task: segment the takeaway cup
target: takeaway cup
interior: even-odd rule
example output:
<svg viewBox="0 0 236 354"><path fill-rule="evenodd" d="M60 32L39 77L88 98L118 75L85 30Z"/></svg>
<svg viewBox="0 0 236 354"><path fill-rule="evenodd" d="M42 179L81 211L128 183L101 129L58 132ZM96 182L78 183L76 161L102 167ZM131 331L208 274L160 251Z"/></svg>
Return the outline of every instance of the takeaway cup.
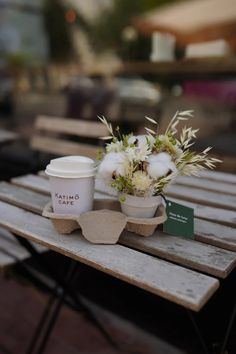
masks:
<svg viewBox="0 0 236 354"><path fill-rule="evenodd" d="M87 157L81 156L67 156L51 160L49 165L47 165L45 172L49 177L53 209L54 213L63 214L77 215L92 210L93 206L94 186L94 182L96 169L93 160Z"/></svg>

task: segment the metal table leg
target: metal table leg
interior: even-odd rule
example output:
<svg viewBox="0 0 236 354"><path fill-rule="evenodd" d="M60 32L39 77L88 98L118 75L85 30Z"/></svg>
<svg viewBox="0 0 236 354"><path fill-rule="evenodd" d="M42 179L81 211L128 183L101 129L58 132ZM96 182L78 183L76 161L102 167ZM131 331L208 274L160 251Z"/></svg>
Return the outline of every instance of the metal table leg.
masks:
<svg viewBox="0 0 236 354"><path fill-rule="evenodd" d="M74 277L75 276L77 263L72 260L69 267L66 277L66 287L62 291L57 299L56 290L51 296L40 320L30 344L27 351L27 354L33 354L34 352L37 354L42 354L46 347L48 341L56 322L68 291L70 287L73 283Z"/></svg>
<svg viewBox="0 0 236 354"><path fill-rule="evenodd" d="M199 341L203 350L203 352L201 353L208 354L209 354L209 350L208 349L205 341L199 327L193 314L190 310L186 310L186 311L191 322L194 328L194 330Z"/></svg>
<svg viewBox="0 0 236 354"><path fill-rule="evenodd" d="M66 282L60 277L56 273L54 269L46 262L42 260L41 256L32 244L27 240L14 234L19 243L36 259L38 263L43 269L57 284L53 292L57 293L60 288L62 289L62 294L64 293L66 288L66 293L63 297L63 302L65 302L65 296L69 296L75 304L77 310L83 311L89 321L98 328L98 329L106 339L110 345L115 348L119 348L117 344L112 338L109 334L99 322L93 314L91 310L82 302L79 295L70 286L69 289ZM45 308L45 319L47 318L46 314L47 310ZM72 260L71 262L75 262L78 266L78 262ZM60 299L60 294L59 297Z"/></svg>
<svg viewBox="0 0 236 354"><path fill-rule="evenodd" d="M229 323L227 327L226 331L221 348L220 353L220 354L224 354L225 352L226 346L228 342L232 329L235 320L236 314L236 303L235 303L233 308L231 316L230 315Z"/></svg>

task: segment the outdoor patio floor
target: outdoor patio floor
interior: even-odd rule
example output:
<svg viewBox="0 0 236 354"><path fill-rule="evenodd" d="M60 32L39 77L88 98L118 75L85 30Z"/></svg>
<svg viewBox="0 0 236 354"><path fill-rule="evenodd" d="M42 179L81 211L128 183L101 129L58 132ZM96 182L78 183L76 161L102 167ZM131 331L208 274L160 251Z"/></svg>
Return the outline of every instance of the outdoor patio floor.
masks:
<svg viewBox="0 0 236 354"><path fill-rule="evenodd" d="M130 323L119 321L115 315L109 312L109 316L100 307L100 312L103 324L113 339L121 345L123 349L114 349L106 340L98 329L81 313L77 312L64 305L46 347L45 354L130 354L163 354L161 341L157 340L152 336L144 333ZM48 299L48 295L43 292L14 272L13 276L7 277L0 275L0 354L25 354L28 346L45 305Z"/></svg>

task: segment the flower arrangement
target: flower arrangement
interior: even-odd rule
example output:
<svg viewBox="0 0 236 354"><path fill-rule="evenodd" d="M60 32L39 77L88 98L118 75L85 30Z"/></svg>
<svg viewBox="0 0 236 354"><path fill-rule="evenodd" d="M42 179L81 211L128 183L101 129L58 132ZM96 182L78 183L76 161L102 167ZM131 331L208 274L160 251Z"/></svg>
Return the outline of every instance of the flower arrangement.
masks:
<svg viewBox="0 0 236 354"><path fill-rule="evenodd" d="M190 110L186 111L177 111L163 134L158 132L158 124L153 118L144 117L153 124L155 130L145 128L147 134L136 136L132 134L125 135L121 133L118 126L114 132L110 123L108 123L105 117L99 117L100 121L105 124L110 134L102 139L107 140L111 140L111 142L106 144L105 153L100 154L100 163L98 169L98 178L102 178L106 185L111 187L120 193L141 197L148 197L160 195L170 183L171 183L180 175L197 175L206 168L213 169L216 163L222 161L208 156L208 152L211 150L211 146L199 153L195 152L190 149L194 142L198 129L195 130L190 127L184 127L178 135L178 124L182 121L186 121L193 116L193 111Z"/></svg>

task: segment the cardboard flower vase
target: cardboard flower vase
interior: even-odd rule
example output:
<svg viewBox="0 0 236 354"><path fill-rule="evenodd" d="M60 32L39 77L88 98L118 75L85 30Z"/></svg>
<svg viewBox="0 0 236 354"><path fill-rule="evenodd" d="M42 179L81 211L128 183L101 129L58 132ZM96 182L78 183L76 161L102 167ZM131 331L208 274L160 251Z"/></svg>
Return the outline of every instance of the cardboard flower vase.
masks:
<svg viewBox="0 0 236 354"><path fill-rule="evenodd" d="M158 225L164 223L167 219L165 207L161 204L156 211L155 216L151 218L136 218L127 216L121 212L120 204L117 200L103 199L94 200L94 206L93 210L76 216L72 215L65 215L54 213L52 207L51 203L46 205L43 211L43 216L50 218L56 230L61 234L69 234L77 229L81 229L84 237L90 242L100 244L113 244L117 243L121 234L125 230L130 231L142 236L149 236L153 234Z"/></svg>

